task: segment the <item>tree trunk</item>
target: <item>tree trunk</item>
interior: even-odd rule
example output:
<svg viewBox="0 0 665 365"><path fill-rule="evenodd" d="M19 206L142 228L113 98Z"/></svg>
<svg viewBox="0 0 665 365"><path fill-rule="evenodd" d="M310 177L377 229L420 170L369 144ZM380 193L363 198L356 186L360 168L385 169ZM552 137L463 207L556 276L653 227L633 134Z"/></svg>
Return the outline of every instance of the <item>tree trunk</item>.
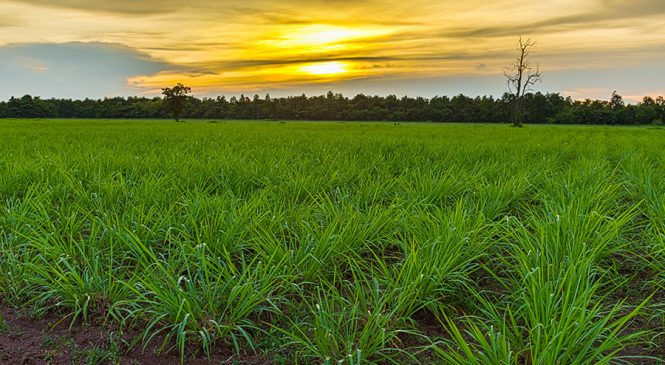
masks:
<svg viewBox="0 0 665 365"><path fill-rule="evenodd" d="M513 126L516 127L522 127L522 113L521 102L520 97L517 97L515 103L513 119Z"/></svg>

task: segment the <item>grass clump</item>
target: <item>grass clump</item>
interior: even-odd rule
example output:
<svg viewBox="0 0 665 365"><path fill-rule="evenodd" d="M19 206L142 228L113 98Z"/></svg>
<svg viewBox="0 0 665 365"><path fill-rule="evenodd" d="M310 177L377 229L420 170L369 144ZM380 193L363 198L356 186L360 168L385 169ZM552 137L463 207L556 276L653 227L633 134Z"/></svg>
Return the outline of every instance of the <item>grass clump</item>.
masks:
<svg viewBox="0 0 665 365"><path fill-rule="evenodd" d="M0 123L0 298L4 306L32 308L37 315L54 316L65 325L98 324L136 335L126 342L139 350L178 354L181 361L231 352L238 361L261 353L280 363L378 364L389 363L514 364L600 364L656 361L664 327L665 310L659 304L665 284L665 178L658 132L647 129L541 126L518 130L496 125L453 125L357 123L191 123L175 125L158 121L51 121L6 120ZM119 350L92 349L77 355L77 361L88 363L116 361Z"/></svg>

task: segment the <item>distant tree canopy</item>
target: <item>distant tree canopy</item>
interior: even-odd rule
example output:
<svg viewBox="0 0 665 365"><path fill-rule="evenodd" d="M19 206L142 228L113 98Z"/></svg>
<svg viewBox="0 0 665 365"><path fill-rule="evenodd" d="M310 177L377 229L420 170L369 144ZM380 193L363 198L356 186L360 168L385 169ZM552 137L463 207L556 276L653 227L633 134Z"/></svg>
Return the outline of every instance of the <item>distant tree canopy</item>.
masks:
<svg viewBox="0 0 665 365"><path fill-rule="evenodd" d="M514 104L514 95L507 93L500 98L486 96L473 98L461 95L451 97L439 96L428 99L420 97L370 96L359 94L352 98L330 92L325 95L308 97L304 95L279 98L255 96L251 98L243 95L239 97L196 98L191 96L184 96L180 117L196 119L248 119L398 121L402 122L415 121L485 123L511 123ZM662 96L657 98L646 97L638 104L625 104L621 96L614 93L608 101L594 100L574 101L557 93L537 93L525 93L521 101L523 123L590 124L642 124L661 123L665 118L665 102ZM0 103L0 118L100 118L165 119L173 116L165 106L163 98L120 97L97 100L44 99L27 95Z"/></svg>

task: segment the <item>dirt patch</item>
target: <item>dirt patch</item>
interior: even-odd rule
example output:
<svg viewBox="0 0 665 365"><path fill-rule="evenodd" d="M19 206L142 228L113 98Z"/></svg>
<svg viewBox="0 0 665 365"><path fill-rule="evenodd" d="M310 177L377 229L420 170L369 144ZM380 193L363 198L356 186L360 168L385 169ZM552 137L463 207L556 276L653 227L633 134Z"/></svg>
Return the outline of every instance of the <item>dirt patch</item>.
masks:
<svg viewBox="0 0 665 365"><path fill-rule="evenodd" d="M27 313L0 305L0 364L35 365L108 364L165 365L181 363L178 353L156 354L157 346L149 346L143 351L141 344L132 348L127 345L131 340L132 334L126 334L121 338L111 328L100 325L81 326L77 325L69 329L69 324L58 323L58 318L54 316L41 319L32 318ZM184 364L243 364L247 365L260 364L274 364L273 357L249 353L239 357L231 348L221 347L215 349L209 360L204 354L185 357ZM160 344L162 341L153 341Z"/></svg>

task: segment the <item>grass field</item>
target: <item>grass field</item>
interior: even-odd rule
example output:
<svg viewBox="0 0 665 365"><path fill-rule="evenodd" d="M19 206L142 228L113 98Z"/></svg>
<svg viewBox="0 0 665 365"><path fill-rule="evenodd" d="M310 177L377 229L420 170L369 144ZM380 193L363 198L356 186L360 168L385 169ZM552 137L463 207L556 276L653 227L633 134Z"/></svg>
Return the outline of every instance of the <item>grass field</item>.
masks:
<svg viewBox="0 0 665 365"><path fill-rule="evenodd" d="M0 120L0 300L6 314L10 309L67 328L100 327L106 335L94 358L86 351L86 363L117 363L129 352L173 356L182 362L209 357L215 363L270 362L288 364L583 364L656 363L665 356L665 292L665 129L593 127L528 126L519 130L502 125L450 125L371 123L100 121ZM0 319L0 338L13 331L12 323Z"/></svg>

